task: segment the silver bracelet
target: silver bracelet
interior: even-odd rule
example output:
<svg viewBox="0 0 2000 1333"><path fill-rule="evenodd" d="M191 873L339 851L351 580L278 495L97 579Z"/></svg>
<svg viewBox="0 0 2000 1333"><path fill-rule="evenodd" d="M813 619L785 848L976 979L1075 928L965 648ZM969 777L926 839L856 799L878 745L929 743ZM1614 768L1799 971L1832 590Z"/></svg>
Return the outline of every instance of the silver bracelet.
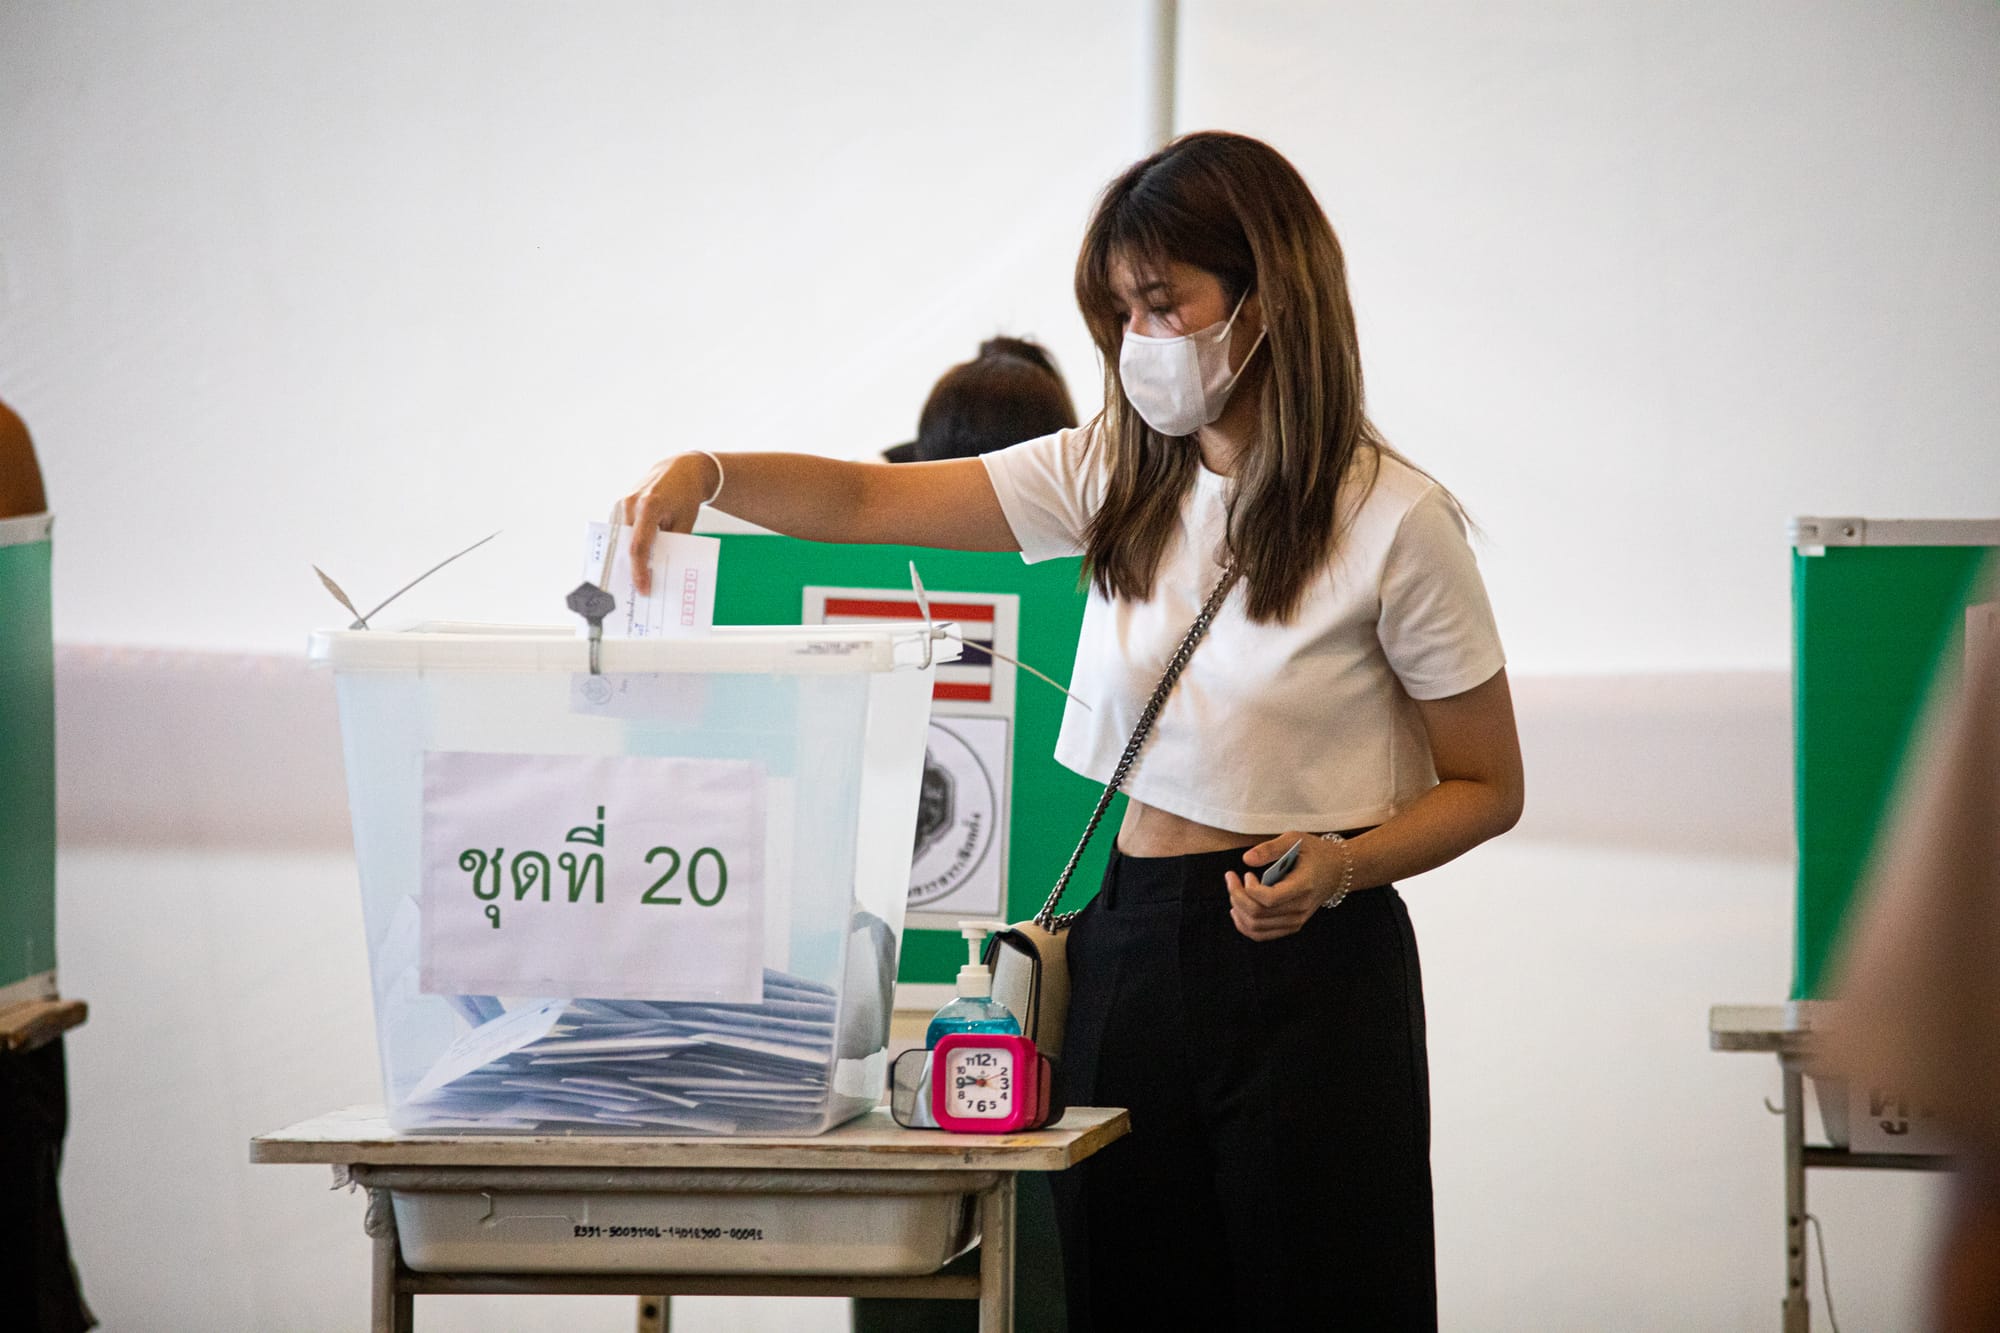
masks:
<svg viewBox="0 0 2000 1333"><path fill-rule="evenodd" d="M1329 832L1321 835L1322 839L1341 845L1344 865L1341 880L1334 894L1321 904L1321 910L1331 910L1341 904L1351 889L1354 871L1354 857L1345 837L1337 832Z"/></svg>
<svg viewBox="0 0 2000 1333"><path fill-rule="evenodd" d="M726 473L720 460L716 455L709 451L701 449L696 449L688 451L707 458L715 465L718 475L718 480L711 494L703 503L712 505L722 492L726 479Z"/></svg>

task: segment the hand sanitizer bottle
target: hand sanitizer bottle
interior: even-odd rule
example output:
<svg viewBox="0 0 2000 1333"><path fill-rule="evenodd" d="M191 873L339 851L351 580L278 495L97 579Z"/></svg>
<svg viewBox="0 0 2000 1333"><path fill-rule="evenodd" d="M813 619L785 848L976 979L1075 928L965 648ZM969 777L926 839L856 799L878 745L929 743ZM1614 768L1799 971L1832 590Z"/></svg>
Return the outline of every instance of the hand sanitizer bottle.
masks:
<svg viewBox="0 0 2000 1333"><path fill-rule="evenodd" d="M992 930L1002 928L1002 923L987 921L961 921L958 927L968 943L968 962L958 973L956 998L938 1011L927 1029L925 1049L934 1049L942 1038L953 1033L976 1032L1021 1035L1017 1019L1007 1008L991 999L991 976L980 960L985 936ZM922 1090L913 1109L911 1127L937 1129L931 1110L929 1091L933 1072L931 1059L927 1056L919 1078Z"/></svg>
<svg viewBox="0 0 2000 1333"><path fill-rule="evenodd" d="M987 921L961 921L958 926L968 945L968 962L958 973L956 998L937 1012L927 1029L926 1048L934 1048L945 1035L968 1032L1020 1035L1021 1029L1015 1016L1003 1005L993 1000L991 976L981 960L985 936L992 930L1003 928L1002 923Z"/></svg>

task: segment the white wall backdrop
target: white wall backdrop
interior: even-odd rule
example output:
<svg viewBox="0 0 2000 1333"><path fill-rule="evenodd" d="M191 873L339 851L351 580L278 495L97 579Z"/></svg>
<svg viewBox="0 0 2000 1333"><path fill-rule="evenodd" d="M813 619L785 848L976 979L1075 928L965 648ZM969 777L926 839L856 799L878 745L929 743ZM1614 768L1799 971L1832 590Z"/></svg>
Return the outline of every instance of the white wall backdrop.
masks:
<svg viewBox="0 0 2000 1333"><path fill-rule="evenodd" d="M1987 517L2000 513L2000 247L2000 8L1983 0L1772 0L1688 3L1440 0L1319 5L1283 0L1186 0L1181 127L1223 126L1270 138L1303 168L1341 232L1353 278L1374 412L1396 441L1459 490L1492 537L1483 558L1517 672L1780 668L1789 662L1787 519L1803 513Z"/></svg>
<svg viewBox="0 0 2000 1333"><path fill-rule="evenodd" d="M1095 190L1138 151L1138 5L956 5L383 3L10 4L0 11L0 245L0 390L36 432L61 526L59 639L296 650L304 631L338 614L306 566L321 563L359 598L383 594L456 547L504 526L489 553L408 604L408 615L553 620L574 577L582 531L658 457L681 447L796 448L859 457L914 435L918 407L935 377L998 329L1046 338L1088 405L1097 402L1095 360L1068 293L1073 250Z"/></svg>

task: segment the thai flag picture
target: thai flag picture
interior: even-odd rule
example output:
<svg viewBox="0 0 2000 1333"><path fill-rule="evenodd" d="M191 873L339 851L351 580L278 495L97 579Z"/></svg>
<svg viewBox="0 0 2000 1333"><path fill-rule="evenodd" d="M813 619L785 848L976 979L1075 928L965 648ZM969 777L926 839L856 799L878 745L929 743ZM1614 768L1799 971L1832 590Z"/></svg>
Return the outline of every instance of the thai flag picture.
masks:
<svg viewBox="0 0 2000 1333"><path fill-rule="evenodd" d="M1002 705L1011 713L1013 676L1010 664L994 658L991 648L1013 656L1018 597L1011 594L989 595L942 593L929 595L931 622L954 622L965 640L960 660L936 667L934 700L976 707ZM904 591L807 587L804 621L829 625L896 622L923 623L924 614L912 592Z"/></svg>

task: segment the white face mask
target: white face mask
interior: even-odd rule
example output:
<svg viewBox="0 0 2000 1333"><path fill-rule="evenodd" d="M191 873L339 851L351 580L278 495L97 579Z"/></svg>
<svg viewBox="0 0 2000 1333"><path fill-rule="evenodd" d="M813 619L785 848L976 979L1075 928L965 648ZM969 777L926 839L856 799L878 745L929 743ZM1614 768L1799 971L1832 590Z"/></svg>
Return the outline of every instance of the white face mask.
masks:
<svg viewBox="0 0 2000 1333"><path fill-rule="evenodd" d="M1244 367L1231 371L1228 364L1229 333L1248 295L1247 291L1226 321L1181 337L1156 338L1125 331L1120 352L1120 380L1127 400L1152 429L1166 436L1186 437L1220 417ZM1265 337L1261 330L1242 364L1247 363Z"/></svg>

